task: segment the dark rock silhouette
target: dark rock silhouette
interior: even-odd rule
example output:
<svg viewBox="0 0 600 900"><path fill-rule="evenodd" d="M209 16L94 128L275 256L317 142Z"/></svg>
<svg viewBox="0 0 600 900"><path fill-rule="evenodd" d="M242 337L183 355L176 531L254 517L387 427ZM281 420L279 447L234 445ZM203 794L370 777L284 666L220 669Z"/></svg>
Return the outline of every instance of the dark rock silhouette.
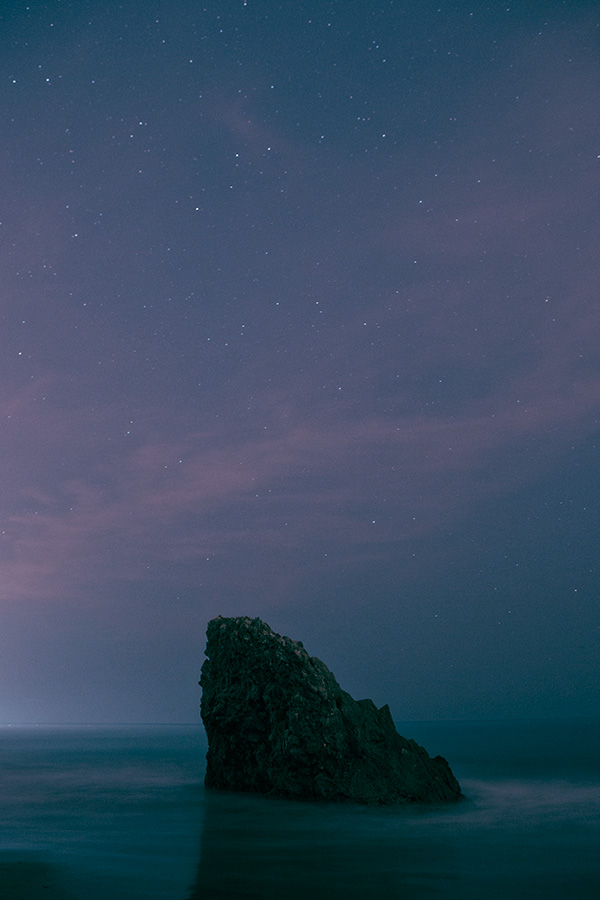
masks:
<svg viewBox="0 0 600 900"><path fill-rule="evenodd" d="M439 756L432 759L420 745L397 734L388 705L378 709L371 700L356 701L340 688L334 676L318 658L310 657L301 643L275 633L261 619L217 617L208 623L206 656L200 682L203 690L201 711L209 742L205 785L212 788L263 793L293 798L366 803L426 802L435 803L461 799L460 787L445 760Z"/></svg>

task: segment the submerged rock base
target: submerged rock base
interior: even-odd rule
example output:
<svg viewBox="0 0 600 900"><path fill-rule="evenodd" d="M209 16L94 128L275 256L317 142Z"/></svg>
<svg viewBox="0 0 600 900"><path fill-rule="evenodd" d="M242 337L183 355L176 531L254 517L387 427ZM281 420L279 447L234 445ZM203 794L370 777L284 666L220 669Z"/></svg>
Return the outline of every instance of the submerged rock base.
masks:
<svg viewBox="0 0 600 900"><path fill-rule="evenodd" d="M420 745L397 734L388 705L378 709L371 700L356 701L340 688L334 676L319 659L309 656L301 643L275 633L259 617L215 618L208 623L206 656L200 682L203 690L201 711L209 742L205 785L212 788L256 792L293 798L366 803L422 802L431 804L461 799L460 787L445 759L439 756L432 759Z"/></svg>

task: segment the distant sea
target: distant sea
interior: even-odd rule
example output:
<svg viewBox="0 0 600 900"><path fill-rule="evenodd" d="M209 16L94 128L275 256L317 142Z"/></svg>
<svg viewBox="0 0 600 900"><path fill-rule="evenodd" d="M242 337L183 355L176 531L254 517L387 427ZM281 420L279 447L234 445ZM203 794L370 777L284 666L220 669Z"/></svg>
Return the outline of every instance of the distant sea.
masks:
<svg viewBox="0 0 600 900"><path fill-rule="evenodd" d="M292 802L247 795L214 794L202 788L206 739L201 726L0 726L0 900L205 900L239 898L246 900L422 900L597 900L600 896L600 720L559 721L397 723L399 732L448 759L468 799L457 805L433 808L411 807L372 808Z"/></svg>

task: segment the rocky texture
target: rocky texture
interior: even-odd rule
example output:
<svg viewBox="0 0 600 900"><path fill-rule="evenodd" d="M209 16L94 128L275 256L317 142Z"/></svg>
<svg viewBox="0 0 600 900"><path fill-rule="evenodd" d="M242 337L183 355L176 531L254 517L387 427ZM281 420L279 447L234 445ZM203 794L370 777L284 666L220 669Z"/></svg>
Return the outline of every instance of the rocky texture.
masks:
<svg viewBox="0 0 600 900"><path fill-rule="evenodd" d="M319 659L309 656L301 643L275 633L261 619L217 617L208 624L206 656L200 682L203 689L201 711L209 742L205 783L207 787L241 791L251 791L294 798L367 803L426 802L450 802L461 798L460 788L446 761L440 755L432 759L421 746L400 736L394 726L388 705L378 709L371 700L356 701L340 688L333 675Z"/></svg>

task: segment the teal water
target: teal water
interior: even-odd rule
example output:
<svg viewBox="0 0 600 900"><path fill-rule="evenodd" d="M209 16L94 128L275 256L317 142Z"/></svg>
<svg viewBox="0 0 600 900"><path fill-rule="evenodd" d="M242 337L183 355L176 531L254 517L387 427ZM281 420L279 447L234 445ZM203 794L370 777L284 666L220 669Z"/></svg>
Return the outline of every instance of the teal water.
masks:
<svg viewBox="0 0 600 900"><path fill-rule="evenodd" d="M527 898L597 900L600 894L600 721L561 722L397 723L402 734L447 757L469 800L444 808L370 808L290 802L259 797L216 794L203 789L205 738L200 726L36 727L0 727L0 900L36 900L41 897L75 900L211 900L216 897L273 900L357 898L467 900L523 900Z"/></svg>

